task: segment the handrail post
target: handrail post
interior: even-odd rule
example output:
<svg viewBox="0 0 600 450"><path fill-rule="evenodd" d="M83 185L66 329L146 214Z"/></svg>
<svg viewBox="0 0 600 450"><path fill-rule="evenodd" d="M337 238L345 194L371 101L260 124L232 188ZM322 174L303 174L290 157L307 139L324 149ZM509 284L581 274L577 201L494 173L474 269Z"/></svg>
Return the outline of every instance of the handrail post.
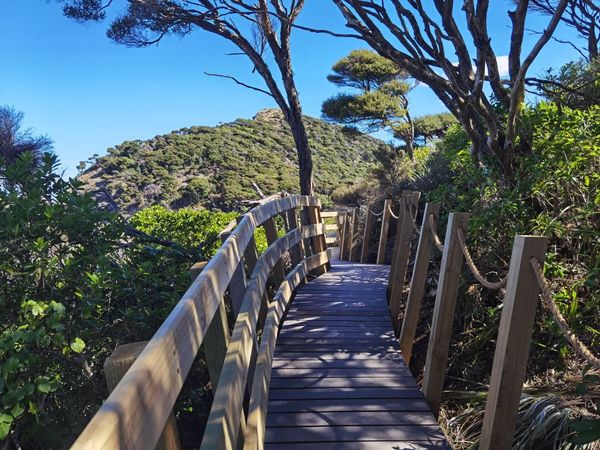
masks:
<svg viewBox="0 0 600 450"><path fill-rule="evenodd" d="M347 249L345 253L347 261L352 261L353 243L356 220L357 215L356 208L351 208L348 215L349 219L347 228L348 232L347 231L346 247Z"/></svg>
<svg viewBox="0 0 600 450"><path fill-rule="evenodd" d="M430 261L433 242L430 225L429 216L433 216L437 222L440 207L440 203L427 203L425 207L414 266L410 284L410 288L400 334L399 339L401 352L407 365L410 363L416 330L420 314L422 300L424 293L427 274Z"/></svg>
<svg viewBox="0 0 600 450"><path fill-rule="evenodd" d="M364 233L363 234L363 239L360 260L361 263L368 263L370 239L372 232L375 219L373 214L371 213L372 205L367 205Z"/></svg>
<svg viewBox="0 0 600 450"><path fill-rule="evenodd" d="M302 243L300 242L292 247L290 250L290 256L293 268L303 259L302 252ZM288 232L294 229L298 228L298 223L297 212L295 208L286 211L287 221L287 230Z"/></svg>
<svg viewBox="0 0 600 450"><path fill-rule="evenodd" d="M463 260L463 255L457 236L457 227L467 231L469 213L450 213L446 230L444 247L433 315L425 367L422 390L433 413L437 417L440 407L446 367L452 332L452 327Z"/></svg>
<svg viewBox="0 0 600 450"><path fill-rule="evenodd" d="M233 317L237 319L241 306L241 304L247 284L247 279L244 267L244 261L241 259L236 268L228 286L229 296L233 313ZM220 235L222 243L232 234L229 232L225 232Z"/></svg>
<svg viewBox="0 0 600 450"><path fill-rule="evenodd" d="M308 220L309 224L318 224L322 223L322 220L320 210L320 206L308 206L306 208ZM316 254L327 250L324 233L320 235L317 235L311 238L312 242L312 246L315 253ZM325 266L320 266L313 270L313 274L320 275L328 271L330 267L329 261Z"/></svg>
<svg viewBox="0 0 600 450"><path fill-rule="evenodd" d="M516 235L514 240L503 305L489 388L479 447L483 450L508 450L512 448L518 410L527 362L540 289L535 273L530 263L531 258L535 257L543 264L548 241L545 237Z"/></svg>
<svg viewBox="0 0 600 450"><path fill-rule="evenodd" d="M222 299L213 318L208 327L202 345L203 345L213 392L216 390L227 349L230 340L230 336L225 305ZM190 271L190 275L192 282L196 279L207 263L208 262L201 262L193 265Z"/></svg>
<svg viewBox="0 0 600 450"><path fill-rule="evenodd" d="M343 260L345 251L346 229L346 223L348 215L346 211L340 211L338 215L338 227L339 231L338 236L339 256L339 260Z"/></svg>
<svg viewBox="0 0 600 450"><path fill-rule="evenodd" d="M148 341L119 345L105 361L104 366L104 370L108 392L112 392L139 355L146 346ZM160 437L155 447L156 450L180 450L181 446L177 428L175 416L171 411Z"/></svg>
<svg viewBox="0 0 600 450"><path fill-rule="evenodd" d="M394 332L398 335L400 326L398 319L400 312L401 303L408 264L409 259L412 246L412 237L414 233L411 209L417 209L421 193L413 191L403 191L402 196L395 240L394 251L392 254L392 263L389 280L390 288L390 301L389 306L393 324Z"/></svg>
<svg viewBox="0 0 600 450"><path fill-rule="evenodd" d="M264 222L263 226L265 233L268 245L273 244L278 238L278 234L276 224L273 218L271 217ZM282 260L278 260L272 270L273 280L276 287L280 286L283 281L285 277L285 272Z"/></svg>
<svg viewBox="0 0 600 450"><path fill-rule="evenodd" d="M383 209L382 220L378 250L376 264L383 264L385 259L385 254L388 236L390 219L391 219L389 208L391 205L391 200L387 198L384 202Z"/></svg>

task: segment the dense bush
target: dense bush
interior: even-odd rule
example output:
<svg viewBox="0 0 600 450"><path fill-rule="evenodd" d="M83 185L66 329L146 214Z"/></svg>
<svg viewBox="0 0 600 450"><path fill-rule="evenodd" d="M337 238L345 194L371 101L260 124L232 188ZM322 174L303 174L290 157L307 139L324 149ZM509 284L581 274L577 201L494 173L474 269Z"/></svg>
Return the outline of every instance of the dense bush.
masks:
<svg viewBox="0 0 600 450"><path fill-rule="evenodd" d="M495 280L507 274L514 234L531 234L547 236L550 240L545 267L557 303L572 329L596 354L600 354L600 329L597 319L600 315L600 185L600 106L577 110L546 103L541 103L525 111L521 125L532 141L531 152L519 155L513 184L502 183L492 164L485 168L474 167L470 155L469 142L460 128L454 126L428 156L422 169L417 169L412 178L412 187L423 192L426 201L440 202L442 212L457 211L471 212L467 241L476 262L488 279ZM502 292L483 289L465 267L455 316L454 335L449 358L447 388L465 391L489 380L498 326L502 308ZM552 383L565 382L581 376L581 371L572 367L581 368L580 359L569 346L551 316L539 307L529 359L528 378L539 381L541 393ZM564 391L574 405L585 406L571 387L572 392ZM446 218L444 214L438 226L438 233L443 237ZM422 370L422 360L418 359L414 370Z"/></svg>
<svg viewBox="0 0 600 450"><path fill-rule="evenodd" d="M200 251L203 257L208 260L222 244L218 234L239 214L233 213L226 213L219 211L198 210L187 208L172 211L162 206L157 205L138 212L130 219L130 223L138 229L150 235L173 241L182 246Z"/></svg>
<svg viewBox="0 0 600 450"><path fill-rule="evenodd" d="M107 395L102 370L104 360L118 344L149 339L172 308L189 283L188 269L196 259L179 249L159 246L144 238L127 236L125 223L119 216L99 209L91 196L80 193L80 183L74 180L65 181L56 173L57 159L46 153L38 168L32 170L31 157L23 157L13 165L0 164L0 315L3 319L0 328L0 439L11 439L15 448L64 448L79 433ZM139 214L135 223L145 230L175 240L179 246L200 245L203 238L213 236L219 225L228 221L229 215L187 211L171 216L154 210ZM199 226L192 226L195 219L203 220Z"/></svg>
<svg viewBox="0 0 600 450"><path fill-rule="evenodd" d="M558 109L554 104L541 103L524 114L525 126L530 127L533 147L529 154L520 155L514 184L509 186L502 184L493 169L482 170L473 166L466 137L458 127L451 129L432 155L424 173L417 177L416 188L428 177L444 179L444 183L424 192L426 199L442 203L442 211L471 211L468 240L478 263L486 273L506 274L514 234L532 234L548 236L550 241L545 272L550 279L556 279L558 293L556 298L576 331L584 335L589 344L597 346L599 342L596 318L600 312L600 287L598 283L600 240L598 233L600 222L600 106L584 110ZM558 365L568 349L557 328L548 321L539 323L545 333L537 335L536 345L540 351L531 356L541 364ZM463 324L479 324L465 332L472 338L477 332L486 333L489 326L498 320L499 297L487 295L488 303L480 308L465 306L468 317L462 316ZM459 352L478 352L479 339L465 339L456 350L455 359L464 376L465 361L476 360ZM474 298L464 298L464 305L473 302ZM472 370L479 370L482 366L477 361ZM440 233L444 231L443 222L439 227Z"/></svg>

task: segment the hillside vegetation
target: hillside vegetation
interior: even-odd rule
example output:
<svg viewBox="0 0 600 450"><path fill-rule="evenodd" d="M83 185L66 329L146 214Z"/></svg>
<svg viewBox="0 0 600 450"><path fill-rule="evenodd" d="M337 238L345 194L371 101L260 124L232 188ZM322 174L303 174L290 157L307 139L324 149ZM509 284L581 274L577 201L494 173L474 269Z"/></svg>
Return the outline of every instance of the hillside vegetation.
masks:
<svg viewBox="0 0 600 450"><path fill-rule="evenodd" d="M239 200L257 198L251 183L256 183L266 195L283 190L293 192L298 190L297 155L289 128L278 110L263 110L253 120L241 119L214 127L200 126L185 128L145 141L128 141L109 149L107 155L99 158L80 178L86 188L93 191L102 188L113 196L119 207L129 214L146 207L159 204L175 209L192 206L229 210L239 208ZM380 140L306 116L307 125L315 168L315 182L318 192L325 201L336 188L350 184L366 175L375 163L374 152L383 144Z"/></svg>

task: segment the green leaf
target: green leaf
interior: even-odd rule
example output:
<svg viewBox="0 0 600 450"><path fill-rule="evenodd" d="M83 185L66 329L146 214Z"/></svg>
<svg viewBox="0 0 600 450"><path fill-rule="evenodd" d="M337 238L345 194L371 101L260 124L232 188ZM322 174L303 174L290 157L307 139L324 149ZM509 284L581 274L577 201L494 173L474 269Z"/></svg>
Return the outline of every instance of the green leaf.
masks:
<svg viewBox="0 0 600 450"><path fill-rule="evenodd" d="M37 390L41 393L50 393L56 390L56 388L52 382L50 381L48 377L38 377L36 380L36 386Z"/></svg>
<svg viewBox="0 0 600 450"><path fill-rule="evenodd" d="M77 337L70 345L70 347L74 352L79 353L83 352L83 351L85 347L85 342L81 339Z"/></svg>
<svg viewBox="0 0 600 450"><path fill-rule="evenodd" d="M13 417L7 414L1 413L0 414L0 440L3 440L10 432L11 426L13 421Z"/></svg>
<svg viewBox="0 0 600 450"><path fill-rule="evenodd" d="M24 408L22 404L20 403L16 403L18 404L14 405L10 412L14 419L16 419L24 413Z"/></svg>

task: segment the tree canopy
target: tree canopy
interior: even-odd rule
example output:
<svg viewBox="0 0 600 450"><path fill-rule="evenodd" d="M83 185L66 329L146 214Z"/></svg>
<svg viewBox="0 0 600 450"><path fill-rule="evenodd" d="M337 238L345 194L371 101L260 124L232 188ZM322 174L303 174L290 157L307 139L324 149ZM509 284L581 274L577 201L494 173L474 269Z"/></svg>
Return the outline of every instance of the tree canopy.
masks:
<svg viewBox="0 0 600 450"><path fill-rule="evenodd" d="M355 126L369 132L385 129L391 130L395 136L401 138L406 144L407 152L412 159L413 151L413 124L408 108L408 99L407 95L414 85L408 82L409 74L395 63L371 50L354 50L348 55L336 62L332 68L333 73L328 75L327 79L338 86L352 89L356 92L343 92L325 100L322 105L322 114L327 119L348 125Z"/></svg>
<svg viewBox="0 0 600 450"><path fill-rule="evenodd" d="M11 106L0 106L0 158L3 158L7 163L11 163L15 162L17 158L27 152L31 154L30 161L34 164L38 164L43 153L49 151L52 147L52 140L46 136L34 136L32 129L23 129L22 124L24 114L16 110Z"/></svg>
<svg viewBox="0 0 600 450"><path fill-rule="evenodd" d="M109 26L107 33L108 37L119 43L130 46L143 47L158 43L165 36L171 34L183 36L199 29L222 37L236 46L253 64L253 72L257 72L262 78L266 88L254 86L232 75L208 74L230 79L243 86L271 96L281 110L292 132L298 154L300 186L301 193L310 194L314 193L312 158L293 72L290 44L294 24L304 5L304 0L268 1L221 0L217 2L209 0L190 1L184 0L156 1L129 0L126 7ZM118 7L110 0L64 0L63 10L66 15L77 20L103 20L109 7Z"/></svg>
<svg viewBox="0 0 600 450"><path fill-rule="evenodd" d="M519 143L517 127L523 104L527 71L541 50L550 39L564 12L569 0L558 0L544 31L524 56L523 48L529 0L519 0L514 10L508 11L511 23L509 50L509 78L502 80L497 59L497 50L493 46L487 28L490 2L486 0L466 0L462 8L463 17L457 15L452 1L435 0L428 6L421 0L407 2L392 0L386 4L375 0L333 0L345 18L349 28L381 55L393 61L409 73L414 79L427 84L460 122L472 142L472 157L476 162L488 157L498 162L506 178L511 178L514 171L515 146ZM485 82L489 83L494 99L483 90ZM459 21L466 21L467 31L461 31Z"/></svg>

